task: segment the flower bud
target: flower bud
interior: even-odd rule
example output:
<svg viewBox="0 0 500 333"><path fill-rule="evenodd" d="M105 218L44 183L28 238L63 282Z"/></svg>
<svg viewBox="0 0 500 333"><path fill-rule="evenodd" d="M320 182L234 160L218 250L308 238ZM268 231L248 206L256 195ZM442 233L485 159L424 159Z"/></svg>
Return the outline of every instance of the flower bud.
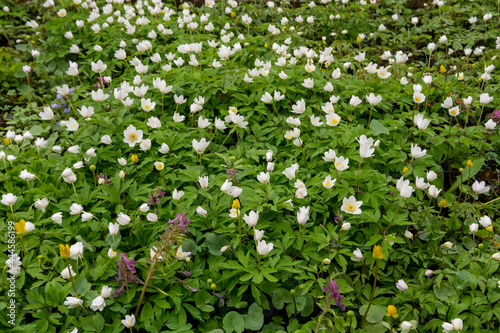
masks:
<svg viewBox="0 0 500 333"><path fill-rule="evenodd" d="M425 276L429 277L430 276L434 274L434 271L430 269L429 269L425 271Z"/></svg>
<svg viewBox="0 0 500 333"><path fill-rule="evenodd" d="M470 160L467 161L467 166L472 167L473 166L473 162Z"/></svg>
<svg viewBox="0 0 500 333"><path fill-rule="evenodd" d="M136 155L132 155L131 157L131 161L134 163L138 163L139 161L138 156Z"/></svg>
<svg viewBox="0 0 500 333"><path fill-rule="evenodd" d="M95 171L96 170L96 166L94 165L92 165L88 168L92 171Z"/></svg>
<svg viewBox="0 0 500 333"><path fill-rule="evenodd" d="M290 289L290 293L293 297L294 296L296 292L293 288L291 291Z"/></svg>
<svg viewBox="0 0 500 333"><path fill-rule="evenodd" d="M210 287L211 289L215 290L217 287L215 283L212 283Z"/></svg>
<svg viewBox="0 0 500 333"><path fill-rule="evenodd" d="M331 262L331 260L327 258L326 258L321 262L325 265L329 265Z"/></svg>
<svg viewBox="0 0 500 333"><path fill-rule="evenodd" d="M121 179L125 178L125 173L122 169L121 171L120 169L119 176Z"/></svg>

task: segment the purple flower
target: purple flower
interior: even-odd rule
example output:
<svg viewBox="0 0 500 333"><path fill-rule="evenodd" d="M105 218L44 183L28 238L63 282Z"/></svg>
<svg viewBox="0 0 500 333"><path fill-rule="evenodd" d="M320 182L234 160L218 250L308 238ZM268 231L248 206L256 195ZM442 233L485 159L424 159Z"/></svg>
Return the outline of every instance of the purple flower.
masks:
<svg viewBox="0 0 500 333"><path fill-rule="evenodd" d="M498 110L497 110L490 114L489 117L490 118L497 123L500 123L500 109Z"/></svg>
<svg viewBox="0 0 500 333"><path fill-rule="evenodd" d="M51 107L55 109L60 107L60 105L56 103L52 104Z"/></svg>
<svg viewBox="0 0 500 333"><path fill-rule="evenodd" d="M162 192L160 187L158 186L157 190L159 195L163 198L165 197L166 192Z"/></svg>
<svg viewBox="0 0 500 333"><path fill-rule="evenodd" d="M220 303L219 307L223 307L225 305L225 301L224 298L225 294L222 294L214 293L215 296L218 297L218 298L220 302Z"/></svg>
<svg viewBox="0 0 500 333"><path fill-rule="evenodd" d="M119 270L117 279L115 278L117 282L124 281L120 289L115 290L114 297L118 297L128 283L128 282L132 282L137 283L138 278L139 277L135 276L136 271L135 266L136 266L136 262L133 258L127 259L126 254L122 253L118 262L118 266Z"/></svg>
<svg viewBox="0 0 500 333"><path fill-rule="evenodd" d="M56 97L57 100L62 100L62 96L59 94L57 94Z"/></svg>
<svg viewBox="0 0 500 333"><path fill-rule="evenodd" d="M101 172L98 176L97 174L97 178L100 179L102 178L106 180L105 181L106 183L110 183L110 180L108 178L106 173L104 173L104 176L102 172Z"/></svg>
<svg viewBox="0 0 500 333"><path fill-rule="evenodd" d="M234 180L237 175L238 171L237 169L232 169L226 168L227 174L227 178L230 180Z"/></svg>
<svg viewBox="0 0 500 333"><path fill-rule="evenodd" d="M65 108L64 110L64 114L65 112L66 114L70 112L70 108Z"/></svg>
<svg viewBox="0 0 500 333"><path fill-rule="evenodd" d="M180 228L184 233L187 233L189 231L188 226L191 222L190 220L185 217L186 215L186 213L178 213L174 219L168 221L167 225L173 225Z"/></svg>
<svg viewBox="0 0 500 333"><path fill-rule="evenodd" d="M185 270L183 271L178 271L178 273L182 274L188 277L192 275L192 271L189 271L189 272Z"/></svg>
<svg viewBox="0 0 500 333"><path fill-rule="evenodd" d="M151 191L149 190L148 204L150 207L153 203L153 198L151 194Z"/></svg>
<svg viewBox="0 0 500 333"><path fill-rule="evenodd" d="M345 304L344 306L341 301L344 297L340 292L337 285L335 280L331 278L330 279L330 283L327 285L323 286L323 292L329 292L326 296L330 298L331 301L335 301L336 305L340 307L342 311L346 310Z"/></svg>

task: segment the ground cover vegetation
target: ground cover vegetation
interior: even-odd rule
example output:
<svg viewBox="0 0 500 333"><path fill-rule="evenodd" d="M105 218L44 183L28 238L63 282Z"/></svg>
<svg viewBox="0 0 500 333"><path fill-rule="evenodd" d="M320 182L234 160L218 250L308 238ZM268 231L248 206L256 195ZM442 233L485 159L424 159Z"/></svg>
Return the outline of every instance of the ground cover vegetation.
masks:
<svg viewBox="0 0 500 333"><path fill-rule="evenodd" d="M1 328L11 332L445 332L497 332L500 325L499 141L500 101L498 78L500 39L498 1L334 1L309 2L207 1L202 3L163 1L84 0L4 1L0 15L1 38L0 101L2 113L0 154Z"/></svg>

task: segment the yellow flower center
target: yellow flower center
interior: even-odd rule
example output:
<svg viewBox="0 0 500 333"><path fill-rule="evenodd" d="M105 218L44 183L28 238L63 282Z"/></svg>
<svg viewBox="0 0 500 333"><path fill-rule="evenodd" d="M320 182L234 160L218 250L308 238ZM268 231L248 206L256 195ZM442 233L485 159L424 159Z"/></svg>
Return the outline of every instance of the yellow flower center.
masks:
<svg viewBox="0 0 500 333"><path fill-rule="evenodd" d="M157 165L157 169L160 170L162 170L164 166L161 162L160 164Z"/></svg>
<svg viewBox="0 0 500 333"><path fill-rule="evenodd" d="M416 97L415 100L416 102L420 102L421 100L421 98L420 97Z"/></svg>
<svg viewBox="0 0 500 333"><path fill-rule="evenodd" d="M129 139L131 141L136 141L137 139L137 135L135 133L131 133L133 134L130 134Z"/></svg>
<svg viewBox="0 0 500 333"><path fill-rule="evenodd" d="M148 110L150 110L150 105L145 105L145 108Z"/></svg>
<svg viewBox="0 0 500 333"><path fill-rule="evenodd" d="M354 212L356 210L356 206L353 204L347 204L345 208L346 211L350 213Z"/></svg>
<svg viewBox="0 0 500 333"><path fill-rule="evenodd" d="M331 182L326 182L325 186L330 186L331 184Z"/></svg>
<svg viewBox="0 0 500 333"><path fill-rule="evenodd" d="M380 76L385 77L385 73L382 72L378 74L380 74Z"/></svg>
<svg viewBox="0 0 500 333"><path fill-rule="evenodd" d="M455 110L451 110L450 112L453 116L454 114L455 116L456 112Z"/></svg>
<svg viewBox="0 0 500 333"><path fill-rule="evenodd" d="M338 123L338 120L336 119L332 119L331 123L334 125Z"/></svg>

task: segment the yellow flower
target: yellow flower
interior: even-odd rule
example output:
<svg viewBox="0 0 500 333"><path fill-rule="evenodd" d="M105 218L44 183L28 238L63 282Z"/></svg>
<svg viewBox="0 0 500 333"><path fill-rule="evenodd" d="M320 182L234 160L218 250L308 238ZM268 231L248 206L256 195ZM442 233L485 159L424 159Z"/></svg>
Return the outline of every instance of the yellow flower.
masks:
<svg viewBox="0 0 500 333"><path fill-rule="evenodd" d="M139 161L138 156L136 155L132 155L131 157L131 161L134 163L138 163Z"/></svg>
<svg viewBox="0 0 500 333"><path fill-rule="evenodd" d="M375 245L373 249L373 258L376 259L383 259L385 256L382 249L380 245Z"/></svg>
<svg viewBox="0 0 500 333"><path fill-rule="evenodd" d="M493 232L493 227L491 226L489 226L484 229L488 230L486 231Z"/></svg>
<svg viewBox="0 0 500 333"><path fill-rule="evenodd" d="M26 232L26 226L25 221L24 219L20 220L20 221L15 223L15 227L17 235L18 234L22 234Z"/></svg>
<svg viewBox="0 0 500 333"><path fill-rule="evenodd" d="M362 42L362 40L358 35L357 40L357 42L360 43Z"/></svg>
<svg viewBox="0 0 500 333"><path fill-rule="evenodd" d="M70 248L68 244L65 245L61 244L59 246L60 251L60 255L65 258L68 258L70 254Z"/></svg>
<svg viewBox="0 0 500 333"><path fill-rule="evenodd" d="M264 46L266 49L268 46L267 42Z"/></svg>
<svg viewBox="0 0 500 333"><path fill-rule="evenodd" d="M405 166L403 169L403 173L405 174L409 172L409 168Z"/></svg>
<svg viewBox="0 0 500 333"><path fill-rule="evenodd" d="M397 318L398 316L396 307L394 305L390 305L387 307L387 311L386 316L393 317L393 318Z"/></svg>
<svg viewBox="0 0 500 333"><path fill-rule="evenodd" d="M9 139L5 137L4 139L3 137L3 141L4 145L9 145L10 144L10 140Z"/></svg>
<svg viewBox="0 0 500 333"><path fill-rule="evenodd" d="M236 13L235 12L231 12L231 16L232 18L236 17Z"/></svg>
<svg viewBox="0 0 500 333"><path fill-rule="evenodd" d="M445 73L446 72L446 68L442 65L440 65L440 71L441 73Z"/></svg>
<svg viewBox="0 0 500 333"><path fill-rule="evenodd" d="M240 209L240 203L238 199L234 199L231 206L234 209Z"/></svg>
<svg viewBox="0 0 500 333"><path fill-rule="evenodd" d="M438 206L442 207L443 208L449 207L447 205L447 203L445 199L442 199L438 204Z"/></svg>
<svg viewBox="0 0 500 333"><path fill-rule="evenodd" d="M467 166L472 167L473 166L473 162L470 160L467 161Z"/></svg>

